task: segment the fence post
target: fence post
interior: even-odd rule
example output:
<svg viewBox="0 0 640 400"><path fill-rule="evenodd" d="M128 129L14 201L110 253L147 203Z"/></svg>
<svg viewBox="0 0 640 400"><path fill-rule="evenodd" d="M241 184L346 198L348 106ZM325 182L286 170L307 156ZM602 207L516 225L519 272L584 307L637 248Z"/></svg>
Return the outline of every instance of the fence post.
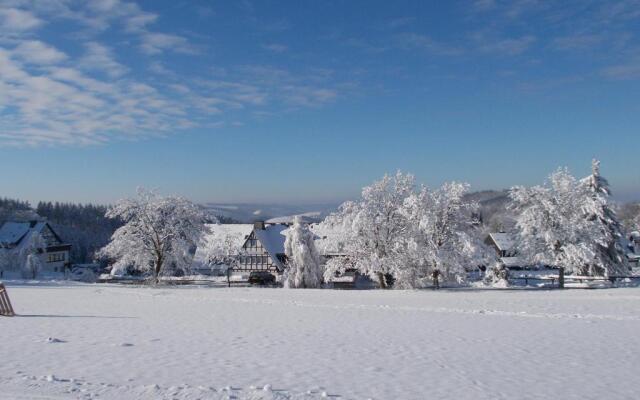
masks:
<svg viewBox="0 0 640 400"><path fill-rule="evenodd" d="M0 281L0 315L7 316L15 316L13 309L4 285Z"/></svg>
<svg viewBox="0 0 640 400"><path fill-rule="evenodd" d="M564 274L564 267L560 267L559 270L559 275L558 280L559 288L564 288L565 279Z"/></svg>

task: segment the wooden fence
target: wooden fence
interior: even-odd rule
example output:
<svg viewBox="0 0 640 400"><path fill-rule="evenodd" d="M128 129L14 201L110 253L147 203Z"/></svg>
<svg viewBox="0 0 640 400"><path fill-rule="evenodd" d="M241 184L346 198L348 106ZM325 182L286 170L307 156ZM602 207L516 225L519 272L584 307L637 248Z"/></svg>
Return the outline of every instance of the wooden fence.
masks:
<svg viewBox="0 0 640 400"><path fill-rule="evenodd" d="M15 315L4 284L0 283L0 315L5 316L15 316Z"/></svg>
<svg viewBox="0 0 640 400"><path fill-rule="evenodd" d="M564 288L565 283L575 283L598 282L596 281L605 282L610 282L614 284L618 281L631 280L629 281L639 282L640 276L612 276L608 277L588 276L558 275L560 276L538 276L532 275L526 276L516 276L507 278L510 281L523 281L527 287L530 282L549 282L552 287Z"/></svg>

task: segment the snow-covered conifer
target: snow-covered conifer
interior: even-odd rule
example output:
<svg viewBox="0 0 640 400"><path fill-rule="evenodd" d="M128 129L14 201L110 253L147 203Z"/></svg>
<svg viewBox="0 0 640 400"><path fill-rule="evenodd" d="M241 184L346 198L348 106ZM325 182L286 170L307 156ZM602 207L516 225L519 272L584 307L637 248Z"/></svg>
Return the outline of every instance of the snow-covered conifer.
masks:
<svg viewBox="0 0 640 400"><path fill-rule="evenodd" d="M285 249L285 253L287 257L287 267L285 271L285 287L294 288L317 288L321 286L324 273L319 255L316 249L314 241L314 235L307 224L303 223L300 217L296 216L293 224L286 232Z"/></svg>
<svg viewBox="0 0 640 400"><path fill-rule="evenodd" d="M186 270L190 267L194 251L206 228L204 222L206 218L201 209L191 202L181 197L163 197L152 191L139 189L137 198L121 200L106 212L107 217L121 219L124 225L117 229L113 235L109 244L100 250L100 255L116 260L111 273L116 274L130 267L145 271L150 271L155 282L159 282L159 276L170 267Z"/></svg>
<svg viewBox="0 0 640 400"><path fill-rule="evenodd" d="M620 245L619 241L622 236L622 228L615 212L609 203L609 198L611 194L609 183L600 173L600 161L594 159L592 162L592 174L581 180L581 184L586 187L585 206L585 217L591 222L598 227L602 235L602 242L597 244L598 250L592 266L593 270L592 273L600 275L604 274L611 275L623 275L629 272L624 251Z"/></svg>

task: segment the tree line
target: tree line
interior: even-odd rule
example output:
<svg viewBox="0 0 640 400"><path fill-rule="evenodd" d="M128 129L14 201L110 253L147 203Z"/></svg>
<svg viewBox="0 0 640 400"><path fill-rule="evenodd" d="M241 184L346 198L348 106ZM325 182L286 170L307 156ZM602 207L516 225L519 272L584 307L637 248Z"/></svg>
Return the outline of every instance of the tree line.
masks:
<svg viewBox="0 0 640 400"><path fill-rule="evenodd" d="M469 184L450 181L435 189L417 185L413 175L399 172L386 176L364 188L359 199L346 202L312 230L298 219L286 233L285 249L288 260L284 278L285 287L314 287L348 271L357 271L377 281L380 287L419 288L439 279L463 284L469 270L493 265L494 277L501 278L498 270L504 270L495 251L484 243L486 231L482 226L478 203L469 196ZM530 187L516 186L509 191L510 203L508 207L515 221L509 232L514 237L516 253L526 265L562 268L569 274L600 276L618 276L630 273L625 250L621 243L623 228L611 203L609 183L600 173L600 162L593 160L591 174L583 179L574 178L566 168L561 168L551 174L544 184ZM156 281L168 269L189 269L195 247L199 246L206 229L205 216L200 209L184 198L164 197L152 192L141 191L137 198L122 201L108 211L107 216L121 220L123 224L100 254L114 260L114 271L132 266L142 270L149 270ZM220 251L219 257L229 259L229 241L219 237L220 245L208 244L211 252ZM325 263L319 262L319 254L335 254ZM640 229L640 215L631 222ZM216 259L216 254L210 254L209 259Z"/></svg>

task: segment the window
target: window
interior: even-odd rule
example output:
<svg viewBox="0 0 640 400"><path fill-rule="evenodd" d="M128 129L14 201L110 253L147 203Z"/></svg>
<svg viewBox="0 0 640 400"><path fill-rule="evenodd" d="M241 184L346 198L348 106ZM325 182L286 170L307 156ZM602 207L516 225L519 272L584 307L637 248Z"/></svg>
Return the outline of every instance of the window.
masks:
<svg viewBox="0 0 640 400"><path fill-rule="evenodd" d="M49 253L47 257L47 262L49 263L60 262L65 261L65 253Z"/></svg>

